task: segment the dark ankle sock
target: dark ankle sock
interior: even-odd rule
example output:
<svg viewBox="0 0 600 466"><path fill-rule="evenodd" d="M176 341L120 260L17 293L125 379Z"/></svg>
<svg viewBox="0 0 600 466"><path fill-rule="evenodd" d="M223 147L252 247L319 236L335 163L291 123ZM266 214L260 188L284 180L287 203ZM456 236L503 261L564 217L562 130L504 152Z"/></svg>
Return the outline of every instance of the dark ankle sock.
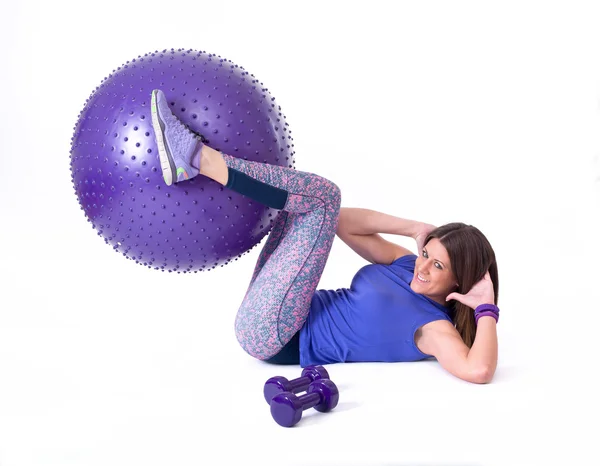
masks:
<svg viewBox="0 0 600 466"><path fill-rule="evenodd" d="M286 204L288 196L288 192L284 190L257 180L235 169L228 167L228 181L226 187L255 200L270 207L281 210Z"/></svg>

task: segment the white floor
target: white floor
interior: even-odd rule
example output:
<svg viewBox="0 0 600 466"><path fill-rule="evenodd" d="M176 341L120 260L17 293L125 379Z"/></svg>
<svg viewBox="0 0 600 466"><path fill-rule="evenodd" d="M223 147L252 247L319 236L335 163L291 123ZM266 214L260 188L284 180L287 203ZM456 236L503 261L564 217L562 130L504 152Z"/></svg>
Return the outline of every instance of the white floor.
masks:
<svg viewBox="0 0 600 466"><path fill-rule="evenodd" d="M598 15L591 2L409 2L390 8L391 2L321 2L183 3L167 8L163 2L109 2L93 8L78 2L31 2L7 6L0 30L7 52L0 77L3 94L0 202L2 280L0 284L0 466L26 466L254 464L329 465L495 465L600 464L596 444L599 409L597 396L600 259L600 152L598 147L600 67ZM266 365L247 356L236 343L232 324L262 244L232 264L203 274L166 274L143 268L113 252L87 223L70 185L69 150L73 127L89 93L118 65L148 51L173 47L212 51L240 64L263 81L282 107L295 139L297 169L326 175L342 188L342 206L364 207L435 224L460 221L480 227L495 248L500 277L499 365L492 383L484 385L469 384L446 373L435 360L392 364L337 364L326 367L340 391L340 405L329 414L307 411L298 425L288 430L275 424L261 394L264 381L274 375L296 378L301 368ZM319 288L346 288L364 261L337 238ZM412 238L387 236L416 252ZM163 24L155 35L153 22Z"/></svg>

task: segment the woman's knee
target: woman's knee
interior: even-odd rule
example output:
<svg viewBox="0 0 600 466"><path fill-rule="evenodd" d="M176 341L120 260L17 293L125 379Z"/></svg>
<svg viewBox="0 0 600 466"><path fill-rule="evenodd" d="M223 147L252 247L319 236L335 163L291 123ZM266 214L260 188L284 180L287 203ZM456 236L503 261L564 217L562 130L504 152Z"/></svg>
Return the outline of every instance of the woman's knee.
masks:
<svg viewBox="0 0 600 466"><path fill-rule="evenodd" d="M335 210L339 211L341 204L341 191L338 185L334 182L324 177L320 177L322 181L323 191L323 195L327 200L328 205Z"/></svg>

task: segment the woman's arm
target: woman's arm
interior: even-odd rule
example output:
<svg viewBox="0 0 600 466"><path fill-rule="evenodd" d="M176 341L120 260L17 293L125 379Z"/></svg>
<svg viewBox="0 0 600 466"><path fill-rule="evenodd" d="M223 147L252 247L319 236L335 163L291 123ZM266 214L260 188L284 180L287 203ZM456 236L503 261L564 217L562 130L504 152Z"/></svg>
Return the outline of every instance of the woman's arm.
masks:
<svg viewBox="0 0 600 466"><path fill-rule="evenodd" d="M470 349L466 344L451 321L443 320L436 320L425 326L417 332L415 342L419 350L425 354L434 356L444 369L457 377L469 382L481 384L489 383L492 379L494 370L490 370L490 365L481 365L481 361L477 357L477 348L474 344ZM483 315L480 319L476 336L480 345L484 338L486 324ZM495 320L490 317L494 324L495 330ZM471 353L474 347L476 352ZM495 369L495 360L492 367Z"/></svg>
<svg viewBox="0 0 600 466"><path fill-rule="evenodd" d="M470 367L481 368L483 380L486 383L491 381L495 372L497 365L498 354L497 325L496 320L490 316L481 316L478 321L475 339L468 354L468 359Z"/></svg>
<svg viewBox="0 0 600 466"><path fill-rule="evenodd" d="M498 348L496 326L496 318L491 316L484 315L479 318L476 330L475 338L468 355L469 366L473 368L478 368L484 376L483 379L490 381L495 373L497 362ZM446 301L454 299L467 306L475 312L480 305L487 304L495 305L493 284L488 269L482 279L477 282L469 291L466 295L456 292L452 292L446 297Z"/></svg>
<svg viewBox="0 0 600 466"><path fill-rule="evenodd" d="M355 234L360 235L368 235L378 233L401 235L408 237L414 237L422 223L415 221L401 218L375 211L370 209L341 207L340 211L338 227L338 232Z"/></svg>

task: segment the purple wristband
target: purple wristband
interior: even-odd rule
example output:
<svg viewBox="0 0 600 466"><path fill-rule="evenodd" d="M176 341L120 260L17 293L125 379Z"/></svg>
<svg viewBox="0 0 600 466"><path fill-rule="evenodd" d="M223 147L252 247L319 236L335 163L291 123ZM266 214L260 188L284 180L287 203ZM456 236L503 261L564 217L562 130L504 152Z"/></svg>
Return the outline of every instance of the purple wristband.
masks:
<svg viewBox="0 0 600 466"><path fill-rule="evenodd" d="M483 304L476 307L474 314L477 326L480 317L485 316L491 316L495 318L497 323L499 319L499 314L500 310L496 305L492 304Z"/></svg>

